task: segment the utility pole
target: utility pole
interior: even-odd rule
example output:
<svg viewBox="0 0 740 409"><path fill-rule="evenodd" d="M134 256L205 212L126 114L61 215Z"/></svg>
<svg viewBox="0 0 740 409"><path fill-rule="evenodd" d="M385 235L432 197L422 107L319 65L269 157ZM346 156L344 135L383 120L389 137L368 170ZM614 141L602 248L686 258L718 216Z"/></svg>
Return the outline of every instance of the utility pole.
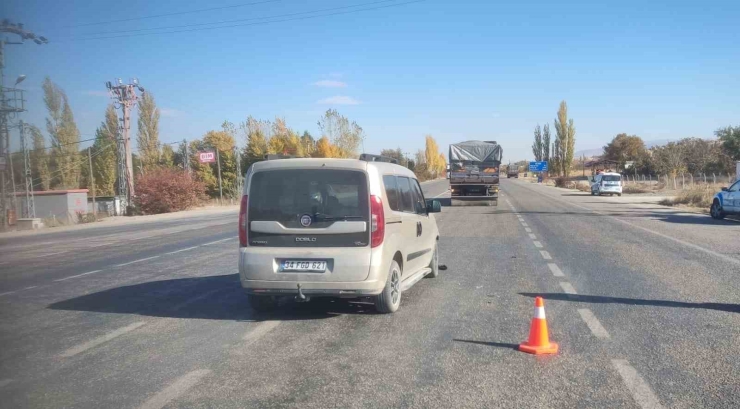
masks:
<svg viewBox="0 0 740 409"><path fill-rule="evenodd" d="M220 205L223 205L222 183L221 172L220 156L218 147L217 149L216 147L216 152L218 171L219 190L220 200Z"/></svg>
<svg viewBox="0 0 740 409"><path fill-rule="evenodd" d="M189 150L187 142L184 138L183 140L184 148L184 156L183 160L184 170L190 175L191 171L190 167Z"/></svg>
<svg viewBox="0 0 740 409"><path fill-rule="evenodd" d="M236 176L237 174L236 181L235 192L238 194L242 185L243 175L242 176L241 163L241 155L239 154L239 150L237 146L234 146L234 152L236 160L236 165L237 169Z"/></svg>
<svg viewBox="0 0 740 409"><path fill-rule="evenodd" d="M27 218L35 218L35 206L33 188L33 183L31 167L30 152L29 148L30 144L25 133L25 124L21 119L20 124L20 135L21 145L24 157L24 172L25 198L26 196L25 205L25 212L24 216Z"/></svg>
<svg viewBox="0 0 740 409"><path fill-rule="evenodd" d="M90 185L92 192L92 207L94 220L97 221L96 197L95 182L92 165L91 156L91 151L92 147L89 147L88 150L89 173L90 175Z"/></svg>
<svg viewBox="0 0 740 409"><path fill-rule="evenodd" d="M125 191L119 191L119 194L126 197L126 213L130 215L135 193L133 179L134 175L133 170L132 149L129 135L130 127L130 113L132 108L135 107L138 100L137 89L143 94L145 92L144 88L140 86L137 79L133 79L129 84L124 84L119 77L116 84L107 81L106 86L113 101L116 109L121 108L122 112L121 126L122 142L121 150L119 150L119 189L125 185ZM123 164L120 163L123 158Z"/></svg>
<svg viewBox="0 0 740 409"><path fill-rule="evenodd" d="M20 37L20 41L10 41L6 38L0 38L0 219L2 219L0 230L6 230L8 226L6 179L9 145L9 121L18 114L25 111L24 105L23 90L15 88L26 77L23 75L19 76L15 83L14 88L8 88L4 86L4 52L6 44L21 45L26 40L31 40L39 45L49 43L46 38L24 29L24 25L20 23L15 24L4 18L0 23L0 33L10 33Z"/></svg>

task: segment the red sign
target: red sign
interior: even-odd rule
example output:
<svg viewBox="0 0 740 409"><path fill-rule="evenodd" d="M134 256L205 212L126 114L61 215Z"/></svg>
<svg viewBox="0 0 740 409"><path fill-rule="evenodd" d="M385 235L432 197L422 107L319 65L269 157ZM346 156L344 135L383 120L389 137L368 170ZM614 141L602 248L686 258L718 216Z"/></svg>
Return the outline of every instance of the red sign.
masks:
<svg viewBox="0 0 740 409"><path fill-rule="evenodd" d="M199 152L199 162L202 163L212 163L216 162L216 158L215 153L214 151L205 151L203 152Z"/></svg>

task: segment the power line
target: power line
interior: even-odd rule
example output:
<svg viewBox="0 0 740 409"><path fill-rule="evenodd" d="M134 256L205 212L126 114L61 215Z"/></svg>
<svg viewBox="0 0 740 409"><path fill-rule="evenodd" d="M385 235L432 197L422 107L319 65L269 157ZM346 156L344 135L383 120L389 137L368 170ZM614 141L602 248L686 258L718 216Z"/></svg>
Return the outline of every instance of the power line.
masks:
<svg viewBox="0 0 740 409"><path fill-rule="evenodd" d="M187 11L176 12L145 16L98 22L81 24L69 26L63 26L69 28L80 27L125 22L171 16L189 14L211 11L235 8L243 7L252 5L256 5L281 1L282 0L266 0L255 2L209 8Z"/></svg>
<svg viewBox="0 0 740 409"><path fill-rule="evenodd" d="M153 33L127 34L114 36L94 37L82 37L72 38L66 41L94 40L135 37L165 34L170 34L188 32L193 32L220 29L250 26L263 25L283 22L305 20L360 12L369 11L405 5L422 2L427 0L414 0L401 3L387 5L347 11L322 14L313 16L308 16L268 21L213 27L209 27L181 30L168 31Z"/></svg>
<svg viewBox="0 0 740 409"><path fill-rule="evenodd" d="M278 18L292 17L302 15L321 13L326 12L372 5L377 4L393 2L398 0L379 0L381 1L376 1L352 5L321 9L310 11L292 13L269 16L257 17L211 22L159 27L125 30L90 33L84 33L84 35L93 36L101 35L118 34L131 33L145 31L162 30L177 29L215 25L234 23L259 20L266 20Z"/></svg>

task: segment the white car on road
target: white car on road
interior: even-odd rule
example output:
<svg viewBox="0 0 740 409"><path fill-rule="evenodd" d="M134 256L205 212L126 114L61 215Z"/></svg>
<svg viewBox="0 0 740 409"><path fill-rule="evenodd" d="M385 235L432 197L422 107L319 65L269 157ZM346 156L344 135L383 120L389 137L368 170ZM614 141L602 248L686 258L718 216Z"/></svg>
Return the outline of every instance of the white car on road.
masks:
<svg viewBox="0 0 740 409"><path fill-rule="evenodd" d="M595 176L594 181L591 187L591 194L595 196L605 194L622 196L622 176L618 173L600 173Z"/></svg>

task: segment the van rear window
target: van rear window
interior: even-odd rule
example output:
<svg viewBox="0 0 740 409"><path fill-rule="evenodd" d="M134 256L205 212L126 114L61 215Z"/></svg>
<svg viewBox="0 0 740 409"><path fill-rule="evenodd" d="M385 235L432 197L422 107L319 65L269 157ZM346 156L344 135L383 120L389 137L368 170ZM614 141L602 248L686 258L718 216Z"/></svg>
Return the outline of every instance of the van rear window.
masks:
<svg viewBox="0 0 740 409"><path fill-rule="evenodd" d="M619 175L603 175L602 178L603 181L613 182L617 181L621 181L621 176Z"/></svg>

